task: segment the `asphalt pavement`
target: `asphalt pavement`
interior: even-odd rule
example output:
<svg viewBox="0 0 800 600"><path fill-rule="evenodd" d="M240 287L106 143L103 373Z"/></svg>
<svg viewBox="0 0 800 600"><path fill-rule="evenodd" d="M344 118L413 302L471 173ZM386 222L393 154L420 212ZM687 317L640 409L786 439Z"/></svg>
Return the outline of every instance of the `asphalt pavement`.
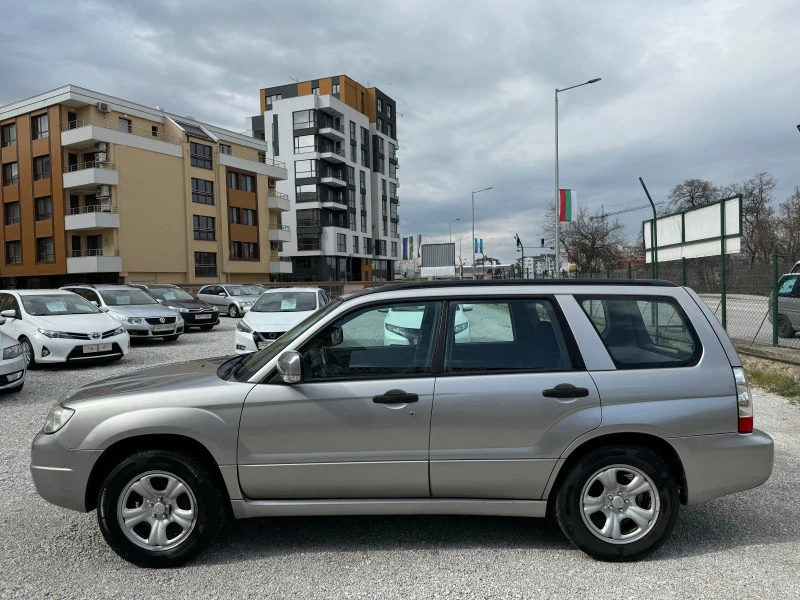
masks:
<svg viewBox="0 0 800 600"><path fill-rule="evenodd" d="M672 539L652 558L636 564L597 563L570 545L553 523L536 519L434 516L260 519L230 523L208 552L186 567L162 571L139 569L121 560L107 547L97 527L95 513L79 514L50 505L36 495L29 473L29 446L52 404L69 389L94 380L151 365L231 353L235 320L227 318L212 332L190 332L173 343L139 343L124 360L108 365L57 367L31 372L21 394L0 396L0 598L117 598L303 598L425 599L440 598L800 598L800 408L780 397L755 389L756 426L769 432L776 441L776 463L772 478L761 488L682 510Z"/></svg>

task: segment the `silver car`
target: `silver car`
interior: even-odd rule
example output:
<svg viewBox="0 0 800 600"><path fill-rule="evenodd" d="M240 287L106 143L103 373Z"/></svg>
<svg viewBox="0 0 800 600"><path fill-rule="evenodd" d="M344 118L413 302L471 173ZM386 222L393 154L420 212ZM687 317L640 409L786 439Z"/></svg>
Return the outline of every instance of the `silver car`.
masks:
<svg viewBox="0 0 800 600"><path fill-rule="evenodd" d="M54 406L33 443L31 471L38 493L53 504L79 511L96 510L104 538L120 556L140 566L174 566L193 558L214 539L229 512L236 518L299 515L460 514L543 517L552 512L568 539L594 558L613 561L635 560L654 552L667 540L681 508L761 485L770 476L773 463L773 439L753 427L753 401L739 357L717 319L693 291L664 282L548 281L540 283L508 281L390 285L335 299L266 348L252 354L167 365L115 377L72 391ZM389 310L413 307L422 314L405 345L383 343ZM456 336L456 314L469 304L469 338Z"/></svg>
<svg viewBox="0 0 800 600"><path fill-rule="evenodd" d="M261 295L256 287L234 284L214 284L201 287L197 295L198 299L218 307L225 312L231 317L239 317L249 310Z"/></svg>
<svg viewBox="0 0 800 600"><path fill-rule="evenodd" d="M27 366L27 361L21 344L14 338L0 331L0 393L15 393L21 391L24 385ZM0 316L0 326L6 323L6 317Z"/></svg>

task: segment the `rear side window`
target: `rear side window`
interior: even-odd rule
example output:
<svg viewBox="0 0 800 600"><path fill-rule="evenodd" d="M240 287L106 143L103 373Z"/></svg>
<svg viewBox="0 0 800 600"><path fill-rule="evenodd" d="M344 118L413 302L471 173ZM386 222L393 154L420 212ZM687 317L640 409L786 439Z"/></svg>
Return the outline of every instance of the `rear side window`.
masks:
<svg viewBox="0 0 800 600"><path fill-rule="evenodd" d="M552 303L545 299L516 299L505 301L479 301L464 303L451 303L448 322L447 345L443 370L448 373L551 371L569 370L573 368L572 361Z"/></svg>
<svg viewBox="0 0 800 600"><path fill-rule="evenodd" d="M799 276L786 276L780 280L778 288L778 297L786 297L797 296L798 288L797 283Z"/></svg>
<svg viewBox="0 0 800 600"><path fill-rule="evenodd" d="M665 297L617 296L594 297L582 296L577 299L597 331L618 369L637 369L695 366L702 355L702 348L696 333L688 318L675 300Z"/></svg>

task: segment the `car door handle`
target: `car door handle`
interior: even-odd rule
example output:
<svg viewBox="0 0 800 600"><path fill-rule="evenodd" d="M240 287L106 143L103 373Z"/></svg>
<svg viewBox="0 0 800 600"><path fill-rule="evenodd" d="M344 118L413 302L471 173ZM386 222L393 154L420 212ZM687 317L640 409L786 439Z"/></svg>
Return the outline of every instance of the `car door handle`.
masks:
<svg viewBox="0 0 800 600"><path fill-rule="evenodd" d="M382 395L377 395L373 397L373 402L380 404L401 404L418 402L419 398L418 394L411 393L407 393L402 390L396 390L391 390Z"/></svg>
<svg viewBox="0 0 800 600"><path fill-rule="evenodd" d="M554 388L543 390L542 394L544 397L555 398L579 398L589 396L589 389L582 387L576 387L570 384L558 384Z"/></svg>

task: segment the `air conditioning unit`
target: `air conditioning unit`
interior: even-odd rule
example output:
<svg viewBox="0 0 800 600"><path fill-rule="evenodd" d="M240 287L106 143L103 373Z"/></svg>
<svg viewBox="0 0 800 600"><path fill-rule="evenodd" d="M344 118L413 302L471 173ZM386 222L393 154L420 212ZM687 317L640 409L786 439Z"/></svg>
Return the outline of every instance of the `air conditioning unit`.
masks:
<svg viewBox="0 0 800 600"><path fill-rule="evenodd" d="M272 250L280 250L281 243L273 241L269 243Z"/></svg>
<svg viewBox="0 0 800 600"><path fill-rule="evenodd" d="M268 184L269 188L276 188L276 180L271 178L268 180Z"/></svg>
<svg viewBox="0 0 800 600"><path fill-rule="evenodd" d="M108 156L106 152L95 152L94 157L94 161L96 162L103 163L108 161Z"/></svg>
<svg viewBox="0 0 800 600"><path fill-rule="evenodd" d="M99 199L110 198L111 190L109 185L99 185L96 189L96 198Z"/></svg>
<svg viewBox="0 0 800 600"><path fill-rule="evenodd" d="M108 150L108 143L104 142L96 142L94 148L96 153L97 152L107 152Z"/></svg>
<svg viewBox="0 0 800 600"><path fill-rule="evenodd" d="M109 105L106 103L102 102L98 102L96 105L96 109L100 112L102 113L106 113L110 112Z"/></svg>

